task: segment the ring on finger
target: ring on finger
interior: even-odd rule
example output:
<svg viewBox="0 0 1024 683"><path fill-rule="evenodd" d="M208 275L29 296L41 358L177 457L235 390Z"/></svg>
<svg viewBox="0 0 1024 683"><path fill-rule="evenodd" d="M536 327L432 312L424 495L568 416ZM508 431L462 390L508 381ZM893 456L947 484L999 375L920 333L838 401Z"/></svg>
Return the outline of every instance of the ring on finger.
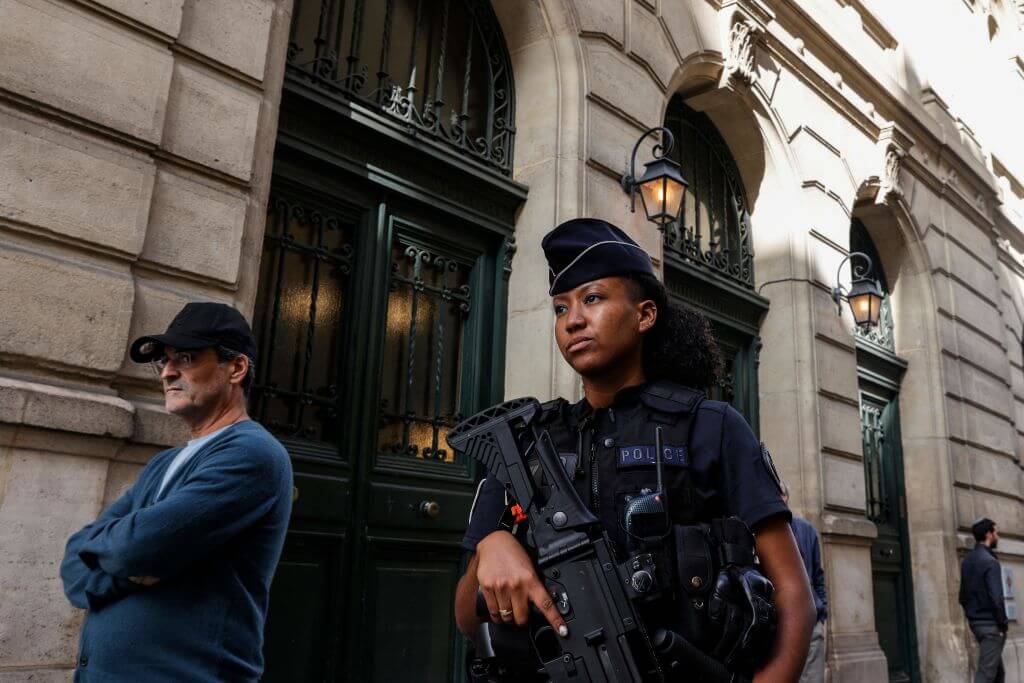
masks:
<svg viewBox="0 0 1024 683"><path fill-rule="evenodd" d="M512 616L513 614L513 610L511 609L500 609L500 616L503 618L507 618Z"/></svg>

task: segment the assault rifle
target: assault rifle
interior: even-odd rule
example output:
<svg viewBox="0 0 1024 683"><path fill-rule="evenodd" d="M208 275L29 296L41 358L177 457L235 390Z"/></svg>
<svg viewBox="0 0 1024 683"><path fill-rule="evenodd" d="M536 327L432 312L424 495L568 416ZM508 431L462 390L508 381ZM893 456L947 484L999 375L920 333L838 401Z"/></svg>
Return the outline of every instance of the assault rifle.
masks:
<svg viewBox="0 0 1024 683"><path fill-rule="evenodd" d="M663 665L680 672L682 661L697 665L696 671L729 681L729 672L674 633L659 628L652 642L634 602L666 590L670 583L650 554L642 551L618 565L610 539L599 521L580 500L547 432L536 424L542 409L535 398L521 398L490 408L458 424L446 435L450 447L483 463L490 475L500 481L525 512L530 524L529 537L539 575L570 630L567 638L560 638L535 610L526 628L529 646L552 683L637 683L666 680ZM630 507L640 520L661 514L667 519L662 491L655 491ZM514 627L483 622L477 645L487 651L507 637ZM540 466L537 482L526 461L532 449ZM660 480L662 449L659 429L656 449ZM527 648L519 638L517 644L520 657Z"/></svg>

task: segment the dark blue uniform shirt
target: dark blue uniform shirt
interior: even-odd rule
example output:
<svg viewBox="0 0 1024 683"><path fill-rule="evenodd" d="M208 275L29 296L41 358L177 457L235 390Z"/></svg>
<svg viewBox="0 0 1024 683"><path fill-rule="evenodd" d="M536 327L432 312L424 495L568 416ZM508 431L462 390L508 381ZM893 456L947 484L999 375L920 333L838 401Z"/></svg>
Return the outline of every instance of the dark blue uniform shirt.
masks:
<svg viewBox="0 0 1024 683"><path fill-rule="evenodd" d="M993 551L979 542L962 562L959 601L969 622L982 621L993 622L1005 630L1008 622L1005 610L1001 567Z"/></svg>
<svg viewBox="0 0 1024 683"><path fill-rule="evenodd" d="M665 468L669 477L679 467L688 467L701 521L732 515L740 517L752 530L768 518L779 516L789 521L791 515L784 501L770 459L744 418L726 402L701 400L693 416L689 436L672 431L671 419L679 394L693 391L664 381L628 387L617 394L610 409L593 410L584 399L566 408L564 418L569 434L579 436L584 425L593 430L592 438L578 438L582 445L591 440L597 458L603 459L601 470L614 472L622 479L637 466L653 468L653 437L655 424L666 424ZM506 508L505 490L497 480L486 478L481 483L462 546L474 552L478 542L497 529ZM600 478L598 502L605 510L615 505L620 482ZM683 503L669 490L669 508ZM587 453L577 453L582 469L586 471ZM576 488L586 491L591 480L584 474L585 484ZM593 500L583 496L584 503L592 505ZM607 529L614 536L616 529Z"/></svg>

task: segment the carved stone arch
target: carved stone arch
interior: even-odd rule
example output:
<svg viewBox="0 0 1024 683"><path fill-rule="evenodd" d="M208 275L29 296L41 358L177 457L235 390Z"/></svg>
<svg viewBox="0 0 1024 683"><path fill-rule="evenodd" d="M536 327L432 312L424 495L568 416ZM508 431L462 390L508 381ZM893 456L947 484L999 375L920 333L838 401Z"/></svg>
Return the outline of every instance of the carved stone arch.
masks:
<svg viewBox="0 0 1024 683"><path fill-rule="evenodd" d="M900 387L900 413L904 466L907 475L905 494L912 566L919 656L925 681L938 677L941 672L966 671L966 654L959 645L966 638L955 593L937 593L930 587L958 585L957 527L954 492L953 456L946 411L938 302L932 277L933 265L924 241L929 238L913 216L903 195L889 195L882 203L862 198L855 204L852 215L863 223L880 252L890 288L895 332L895 352L908 363Z"/></svg>

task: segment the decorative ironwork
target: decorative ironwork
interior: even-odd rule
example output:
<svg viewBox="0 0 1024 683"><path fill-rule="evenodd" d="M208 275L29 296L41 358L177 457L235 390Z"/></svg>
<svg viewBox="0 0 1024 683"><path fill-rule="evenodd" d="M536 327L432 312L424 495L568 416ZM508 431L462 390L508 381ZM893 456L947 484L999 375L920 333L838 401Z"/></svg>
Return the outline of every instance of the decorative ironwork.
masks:
<svg viewBox="0 0 1024 683"><path fill-rule="evenodd" d="M678 98L671 103L665 125L673 131L678 144L672 155L682 167L683 176L690 181L683 214L680 220L668 225L665 231L664 244L667 255L674 255L686 261L725 276L745 288L754 289L753 252L750 222L746 199L738 169L724 140L707 116L688 107Z"/></svg>
<svg viewBox="0 0 1024 683"><path fill-rule="evenodd" d="M384 361L382 376L381 422L378 434L379 451L386 453L448 463L454 462L455 456L447 447L444 438L448 430L462 418L459 412L464 331L471 305L469 281L471 264L398 240L393 246Z"/></svg>
<svg viewBox="0 0 1024 683"><path fill-rule="evenodd" d="M341 439L336 426L339 409L339 375L342 364L341 323L347 283L353 266L352 227L341 216L279 193L270 198L254 328L261 345L251 400L251 413L272 432L280 436L337 445Z"/></svg>
<svg viewBox="0 0 1024 683"><path fill-rule="evenodd" d="M507 175L511 175L514 132L514 93L510 61L496 17L487 0L353 0L308 0L295 3L287 60L288 73L329 96L358 102L405 124L412 135L422 135L451 147Z"/></svg>
<svg viewBox="0 0 1024 683"><path fill-rule="evenodd" d="M735 354L729 354L724 359L724 365L723 372L721 376L710 389L709 396L711 399L728 403L733 404L736 396L736 382L733 370L736 364L735 362L736 358Z"/></svg>
<svg viewBox="0 0 1024 683"><path fill-rule="evenodd" d="M858 337L868 341L890 351L895 351L894 334L894 325L890 293L880 255L863 222L856 218L851 221L850 236L850 246L851 252L862 252L867 254L871 259L874 265L875 283L883 296L880 308L879 321L877 326L866 328L854 325L854 334Z"/></svg>
<svg viewBox="0 0 1024 683"><path fill-rule="evenodd" d="M885 470L883 461L886 436L882 421L883 412L881 408L867 403L862 399L860 406L860 415L865 472L867 515L870 520L879 524L888 522L890 513L890 503L886 494Z"/></svg>

